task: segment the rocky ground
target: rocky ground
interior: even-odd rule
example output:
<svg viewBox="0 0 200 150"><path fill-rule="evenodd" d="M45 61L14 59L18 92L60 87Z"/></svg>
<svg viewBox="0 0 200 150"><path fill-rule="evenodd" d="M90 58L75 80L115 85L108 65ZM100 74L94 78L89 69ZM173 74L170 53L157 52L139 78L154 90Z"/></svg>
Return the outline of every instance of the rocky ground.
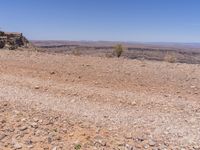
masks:
<svg viewBox="0 0 200 150"><path fill-rule="evenodd" d="M0 53L0 149L25 149L76 150L82 149L85 150L133 150L137 149L158 150L172 149L183 150L200 150L200 65L185 64L161 62L132 60L112 58L105 58L85 56L76 56L61 54L49 54L36 52L14 51L2 51Z"/></svg>

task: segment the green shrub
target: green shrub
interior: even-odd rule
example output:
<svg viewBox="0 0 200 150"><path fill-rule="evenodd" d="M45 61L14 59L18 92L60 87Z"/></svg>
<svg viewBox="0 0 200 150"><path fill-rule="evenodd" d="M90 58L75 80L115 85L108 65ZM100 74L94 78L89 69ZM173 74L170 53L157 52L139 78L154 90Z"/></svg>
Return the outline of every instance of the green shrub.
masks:
<svg viewBox="0 0 200 150"><path fill-rule="evenodd" d="M114 54L119 58L122 54L124 50L123 49L122 45L120 44L119 44L115 46L114 50Z"/></svg>
<svg viewBox="0 0 200 150"><path fill-rule="evenodd" d="M76 144L78 145L75 145L74 149L76 150L80 150L81 149L81 145L80 144Z"/></svg>

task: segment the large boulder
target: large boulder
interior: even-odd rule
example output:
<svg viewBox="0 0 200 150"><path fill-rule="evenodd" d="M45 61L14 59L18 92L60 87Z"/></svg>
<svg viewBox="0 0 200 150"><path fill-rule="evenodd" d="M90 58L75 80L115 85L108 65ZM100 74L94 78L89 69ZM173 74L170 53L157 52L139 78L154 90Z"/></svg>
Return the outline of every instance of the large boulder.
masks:
<svg viewBox="0 0 200 150"><path fill-rule="evenodd" d="M5 33L1 31L0 32L0 48L4 48L5 46L7 37L5 37Z"/></svg>
<svg viewBox="0 0 200 150"><path fill-rule="evenodd" d="M5 48L13 50L13 49L17 49L19 47L28 47L29 45L29 41L24 37L22 33L16 33L4 32L0 31L0 48Z"/></svg>
<svg viewBox="0 0 200 150"><path fill-rule="evenodd" d="M1 40L0 41L0 48L4 48L5 46L5 41Z"/></svg>
<svg viewBox="0 0 200 150"><path fill-rule="evenodd" d="M0 31L0 36L4 36L5 35L4 32Z"/></svg>

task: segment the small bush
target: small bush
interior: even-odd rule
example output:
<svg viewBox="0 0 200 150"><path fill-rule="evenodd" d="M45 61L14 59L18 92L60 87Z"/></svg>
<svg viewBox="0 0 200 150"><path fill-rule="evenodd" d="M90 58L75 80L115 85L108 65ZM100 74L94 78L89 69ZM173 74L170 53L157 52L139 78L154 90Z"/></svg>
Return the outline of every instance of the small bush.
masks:
<svg viewBox="0 0 200 150"><path fill-rule="evenodd" d="M119 44L115 46L114 53L118 58L122 55L123 51L124 51L122 46L123 45Z"/></svg>
<svg viewBox="0 0 200 150"><path fill-rule="evenodd" d="M74 149L76 150L80 150L81 149L81 145L80 144L76 144L78 145L75 145Z"/></svg>
<svg viewBox="0 0 200 150"><path fill-rule="evenodd" d="M164 61L171 63L175 63L177 60L175 55L173 54L166 54L165 58L164 56Z"/></svg>

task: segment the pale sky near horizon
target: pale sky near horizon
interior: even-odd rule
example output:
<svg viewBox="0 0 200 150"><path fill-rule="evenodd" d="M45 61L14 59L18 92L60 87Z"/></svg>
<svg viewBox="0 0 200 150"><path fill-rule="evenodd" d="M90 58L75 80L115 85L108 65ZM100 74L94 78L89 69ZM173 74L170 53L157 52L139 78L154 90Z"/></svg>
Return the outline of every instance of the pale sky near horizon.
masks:
<svg viewBox="0 0 200 150"><path fill-rule="evenodd" d="M80 40L127 41L152 42L200 42L200 0L0 0L0 27L6 31L15 31L24 33L30 40Z"/></svg>

